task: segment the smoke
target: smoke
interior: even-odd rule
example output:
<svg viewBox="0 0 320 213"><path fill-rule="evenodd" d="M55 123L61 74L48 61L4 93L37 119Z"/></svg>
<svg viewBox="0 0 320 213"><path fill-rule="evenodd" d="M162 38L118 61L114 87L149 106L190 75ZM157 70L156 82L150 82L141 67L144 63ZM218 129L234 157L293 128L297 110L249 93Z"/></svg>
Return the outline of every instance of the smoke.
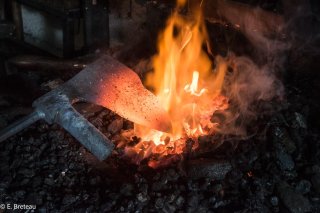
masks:
<svg viewBox="0 0 320 213"><path fill-rule="evenodd" d="M258 118L267 114L274 112L275 109L270 102L282 100L285 94L284 87L279 77L283 71L287 56L286 52L293 46L285 38L285 23L281 16L256 8L224 1L224 3L219 5L218 9L225 20L238 28L241 32L250 42L256 50L255 60L258 59L259 63L253 59L245 56L237 56L231 52L228 54L227 59L229 67L229 71L226 75L222 94L229 98L230 102L230 108L224 112L216 112L213 116L212 121L220 123L218 130L221 134L228 134L242 136L248 136L248 127L253 126Z"/></svg>
<svg viewBox="0 0 320 213"><path fill-rule="evenodd" d="M223 88L223 94L230 99L230 108L224 112L218 112L223 114L224 119L220 123L220 133L244 136L248 134L247 129L248 125L252 125L259 117L272 112L273 110L270 106L270 102L276 100L281 100L284 95L284 88L282 83L276 76L274 70L274 62L272 61L260 67L249 58L244 56L238 57L232 54L230 54L228 58L230 70L225 77L225 80Z"/></svg>
<svg viewBox="0 0 320 213"><path fill-rule="evenodd" d="M226 23L242 33L252 45L255 50L255 55L250 58L247 56L238 56L230 51L226 58L229 68L224 80L224 84L222 94L230 99L230 106L228 110L224 111L216 111L212 118L212 123L218 123L218 133L231 135L248 136L252 126L257 126L257 119L265 115L274 113L285 96L285 91L281 77L285 74L288 63L296 65L296 61L301 61L301 54L314 55L319 55L320 31L319 19L314 16L311 12L309 1L299 0L295 0L296 4L293 4L291 0L282 0L283 6L284 14L280 14L263 10L263 9L227 0L217 0L213 1L205 1L203 8L205 12L205 16L209 22L218 23ZM212 8L216 9L213 13Z"/></svg>

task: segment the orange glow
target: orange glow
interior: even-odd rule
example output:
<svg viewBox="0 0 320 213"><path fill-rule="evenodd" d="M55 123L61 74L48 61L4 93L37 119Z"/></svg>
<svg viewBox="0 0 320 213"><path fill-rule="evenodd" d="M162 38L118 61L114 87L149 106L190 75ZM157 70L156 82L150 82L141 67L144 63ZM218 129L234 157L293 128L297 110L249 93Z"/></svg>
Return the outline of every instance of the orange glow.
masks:
<svg viewBox="0 0 320 213"><path fill-rule="evenodd" d="M168 20L164 31L160 34L158 42L158 54L153 57L153 65L154 71L147 76L145 84L153 88L163 107L169 114L172 122L172 134L167 134L140 126L135 125L135 134L141 138L141 142L133 147L127 149L127 153L140 153L144 158L149 157L153 152L163 156L170 154L179 154L183 152L187 138L192 138L197 140L197 137L206 134L212 134L216 124L211 123L210 119L215 110L225 110L228 106L228 100L220 94L227 66L225 61L220 57L216 59L215 69L213 69L212 62L206 52L210 52L208 42L208 38L205 24L202 15L200 7L193 11L192 15L186 16L181 15L178 10L182 8L185 4L186 0L177 0L177 9ZM147 140L148 143L147 147L141 147Z"/></svg>

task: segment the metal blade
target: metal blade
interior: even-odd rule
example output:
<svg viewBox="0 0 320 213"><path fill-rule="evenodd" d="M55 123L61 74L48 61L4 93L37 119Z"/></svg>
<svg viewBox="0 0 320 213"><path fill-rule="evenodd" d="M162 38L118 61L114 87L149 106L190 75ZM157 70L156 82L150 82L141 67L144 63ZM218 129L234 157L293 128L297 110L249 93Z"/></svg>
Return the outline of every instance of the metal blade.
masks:
<svg viewBox="0 0 320 213"><path fill-rule="evenodd" d="M158 98L149 91L145 89L138 75L133 71L124 65L108 56L104 56L91 64L64 85L64 92L68 93L68 96L86 101L103 106L115 112L125 118L138 124L154 129L165 132L170 132L172 127L170 119L166 111L162 108Z"/></svg>

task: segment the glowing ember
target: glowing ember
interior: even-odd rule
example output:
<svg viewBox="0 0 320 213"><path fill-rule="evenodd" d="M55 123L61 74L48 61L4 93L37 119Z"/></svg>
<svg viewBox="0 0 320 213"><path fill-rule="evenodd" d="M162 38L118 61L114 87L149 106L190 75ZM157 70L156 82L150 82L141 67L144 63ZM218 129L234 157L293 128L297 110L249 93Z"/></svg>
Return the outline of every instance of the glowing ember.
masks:
<svg viewBox="0 0 320 213"><path fill-rule="evenodd" d="M203 47L208 45L208 39L205 24L202 17L201 8L197 8L190 18L180 15L178 11L184 6L185 0L178 0L177 5L177 10L172 15L167 22L166 28L160 36L158 44L158 53L153 59L154 72L148 75L145 83L155 89L155 93L158 97L162 105L168 112L171 118L173 126L172 134L168 134L135 125L135 134L141 138L141 141L133 147L126 147L126 153L130 156L136 156L135 160L139 161L154 154L161 158L161 157L173 154L180 154L185 150L187 138L192 138L196 141L198 136L206 134L213 134L215 128L218 124L209 122L212 115L216 110L225 110L228 106L228 100L220 94L227 65L222 58L216 58L216 67L213 71L211 61Z"/></svg>

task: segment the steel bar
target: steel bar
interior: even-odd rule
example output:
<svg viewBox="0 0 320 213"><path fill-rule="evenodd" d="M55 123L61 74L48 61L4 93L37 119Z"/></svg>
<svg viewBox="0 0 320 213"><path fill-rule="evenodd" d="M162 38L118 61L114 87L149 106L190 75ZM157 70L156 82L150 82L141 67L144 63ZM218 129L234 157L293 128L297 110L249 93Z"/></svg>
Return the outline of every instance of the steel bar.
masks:
<svg viewBox="0 0 320 213"><path fill-rule="evenodd" d="M93 59L93 57L78 58L70 60L50 58L48 57L32 55L20 55L22 56L17 56L8 60L8 65L14 67L18 68L20 70L31 70L32 72L37 71L35 72L46 73L51 72L60 74L63 71L69 71L67 72L74 71L80 71L85 68L87 64L92 63Z"/></svg>
<svg viewBox="0 0 320 213"><path fill-rule="evenodd" d="M0 143L4 141L10 137L16 134L32 124L39 120L44 118L45 115L41 112L35 111L34 112L23 118L10 125L4 129L0 131Z"/></svg>

